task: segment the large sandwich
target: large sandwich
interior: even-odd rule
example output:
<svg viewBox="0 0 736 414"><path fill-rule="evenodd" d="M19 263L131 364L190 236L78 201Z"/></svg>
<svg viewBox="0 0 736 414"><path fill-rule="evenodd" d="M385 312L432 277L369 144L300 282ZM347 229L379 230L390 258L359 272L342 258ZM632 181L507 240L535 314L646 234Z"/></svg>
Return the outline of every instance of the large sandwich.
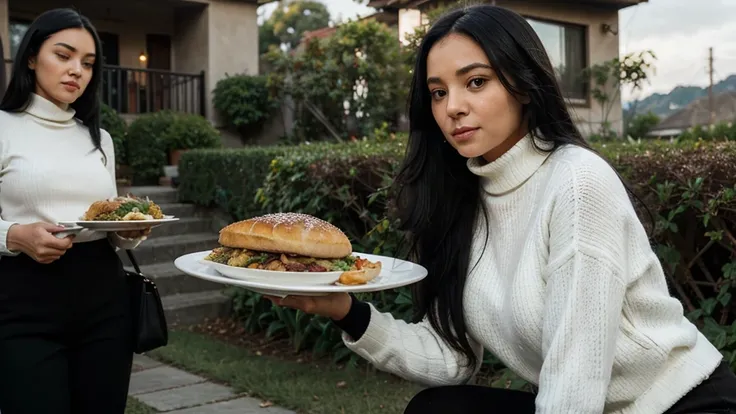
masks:
<svg viewBox="0 0 736 414"><path fill-rule="evenodd" d="M115 197L105 200L96 201L91 205L83 216L83 220L90 221L120 221L139 220L162 219L164 216L159 206L147 198L144 199L129 195L125 196Z"/></svg>
<svg viewBox="0 0 736 414"><path fill-rule="evenodd" d="M234 223L222 228L219 234L219 247L214 249L205 259L214 262L231 266L265 270L295 272L327 272L342 271L338 282L347 285L363 284L375 278L381 272L381 263L352 256L352 246L346 235L336 226L312 216L299 213L277 213L265 215Z"/></svg>

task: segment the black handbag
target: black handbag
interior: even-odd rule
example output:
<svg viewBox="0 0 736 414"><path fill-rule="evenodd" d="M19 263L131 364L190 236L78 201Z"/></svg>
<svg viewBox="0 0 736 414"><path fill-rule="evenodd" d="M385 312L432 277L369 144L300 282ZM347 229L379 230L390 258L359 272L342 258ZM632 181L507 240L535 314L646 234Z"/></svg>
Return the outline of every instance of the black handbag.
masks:
<svg viewBox="0 0 736 414"><path fill-rule="evenodd" d="M159 292L154 282L143 275L133 254L130 250L125 250L136 272L125 271L130 294L132 319L133 347L134 352L139 354L167 345L168 341L168 328Z"/></svg>

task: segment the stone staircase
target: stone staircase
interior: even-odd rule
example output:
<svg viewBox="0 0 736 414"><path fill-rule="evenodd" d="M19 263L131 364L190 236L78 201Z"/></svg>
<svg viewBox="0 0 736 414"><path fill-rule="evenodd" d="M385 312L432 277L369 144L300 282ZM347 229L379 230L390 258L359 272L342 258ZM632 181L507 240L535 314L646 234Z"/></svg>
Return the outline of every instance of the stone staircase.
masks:
<svg viewBox="0 0 736 414"><path fill-rule="evenodd" d="M193 205L179 203L177 190L166 187L130 187L118 189L120 195L128 193L140 197L148 197L161 206L163 213L180 218L178 222L153 228L151 235L134 250L134 254L143 274L152 279L159 289L169 326L198 324L206 319L210 320L228 315L230 304L229 298L222 293L225 286L186 275L181 272L172 264L177 257L185 254L217 247L219 224L212 213ZM127 255L123 250L118 253L126 268L133 270Z"/></svg>

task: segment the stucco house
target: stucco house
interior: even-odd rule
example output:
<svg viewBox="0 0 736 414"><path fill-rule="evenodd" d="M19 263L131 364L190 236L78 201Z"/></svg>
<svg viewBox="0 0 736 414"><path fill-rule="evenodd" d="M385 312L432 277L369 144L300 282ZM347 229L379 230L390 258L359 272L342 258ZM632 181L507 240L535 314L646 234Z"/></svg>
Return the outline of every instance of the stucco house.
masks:
<svg viewBox="0 0 736 414"><path fill-rule="evenodd" d="M486 2L514 10L527 18L537 32L545 46L558 73L570 106L581 130L585 135L599 129L602 118L602 112L599 104L592 99L590 88L579 75L584 68L615 58L619 55L619 10L645 2L648 0L490 0ZM375 18L397 28L399 39L403 41L406 35L413 32L414 28L426 22L426 12L444 3L457 3L438 0L371 0L368 5L379 10ZM608 119L612 124L613 129L620 133L623 128L623 114L620 95L611 109Z"/></svg>
<svg viewBox="0 0 736 414"><path fill-rule="evenodd" d="M5 62L9 73L12 60L23 35L34 18L47 9L62 7L74 7L88 17L99 31L103 44L104 66L102 95L104 101L124 116L165 109L201 114L214 122L215 116L212 106L212 91L218 80L229 74L242 73L257 74L259 66L257 12L258 6L273 0L60 0L0 0L0 35Z"/></svg>

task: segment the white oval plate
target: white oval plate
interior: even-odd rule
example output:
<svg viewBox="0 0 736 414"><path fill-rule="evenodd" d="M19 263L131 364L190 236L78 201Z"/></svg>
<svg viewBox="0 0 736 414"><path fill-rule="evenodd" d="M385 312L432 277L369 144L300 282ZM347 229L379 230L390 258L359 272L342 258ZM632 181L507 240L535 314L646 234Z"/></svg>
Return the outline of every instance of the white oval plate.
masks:
<svg viewBox="0 0 736 414"><path fill-rule="evenodd" d="M272 280L250 280L236 279L219 274L214 267L203 263L203 258L207 256L211 250L182 255L174 261L174 265L181 271L191 276L223 284L243 287L252 291L263 294L282 297L290 295L313 296L319 296L339 292L374 292L392 289L413 284L425 278L428 270L417 264L399 259L383 256L359 253L353 255L373 261L380 261L382 265L381 273L374 280L362 285L320 284L305 283L301 280L297 280L298 283L279 283Z"/></svg>
<svg viewBox="0 0 736 414"><path fill-rule="evenodd" d="M59 222L59 225L67 227L72 226L80 226L87 229L100 232L112 232L123 231L140 230L148 228L153 228L164 224L178 221L180 219L173 216L164 216L164 219L140 220L110 221L63 221Z"/></svg>
<svg viewBox="0 0 736 414"><path fill-rule="evenodd" d="M200 262L205 265L213 267L218 272L224 276L245 281L270 282L282 285L309 284L310 285L328 285L337 281L342 273L341 271L329 272L303 272L275 271L259 269L252 269L227 265L213 262L202 259Z"/></svg>

